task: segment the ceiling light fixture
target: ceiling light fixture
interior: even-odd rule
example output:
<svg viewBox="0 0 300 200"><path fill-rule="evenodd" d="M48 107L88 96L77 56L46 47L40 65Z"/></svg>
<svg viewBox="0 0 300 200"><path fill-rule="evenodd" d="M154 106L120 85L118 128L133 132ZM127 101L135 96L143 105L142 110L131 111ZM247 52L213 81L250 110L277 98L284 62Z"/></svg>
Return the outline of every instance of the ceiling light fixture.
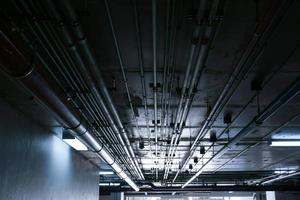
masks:
<svg viewBox="0 0 300 200"><path fill-rule="evenodd" d="M99 183L99 186L120 186L120 183Z"/></svg>
<svg viewBox="0 0 300 200"><path fill-rule="evenodd" d="M99 175L112 175L115 173L112 171L99 171Z"/></svg>
<svg viewBox="0 0 300 200"><path fill-rule="evenodd" d="M294 170L277 170L273 172L276 174L285 174L297 172Z"/></svg>
<svg viewBox="0 0 300 200"><path fill-rule="evenodd" d="M72 135L68 133L64 132L62 137L63 141L69 145L73 148L78 151L87 151L88 149L86 145L85 145L79 140Z"/></svg>
<svg viewBox="0 0 300 200"><path fill-rule="evenodd" d="M270 146L279 147L300 147L300 140L295 141L287 140L288 141L283 140L281 141L271 141L271 142Z"/></svg>

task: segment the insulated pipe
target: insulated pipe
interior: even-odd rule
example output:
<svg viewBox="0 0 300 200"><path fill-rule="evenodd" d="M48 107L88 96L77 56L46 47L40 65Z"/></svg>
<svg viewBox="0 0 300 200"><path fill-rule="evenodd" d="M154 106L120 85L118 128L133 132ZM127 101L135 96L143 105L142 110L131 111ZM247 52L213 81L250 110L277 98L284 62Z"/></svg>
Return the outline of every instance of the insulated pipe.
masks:
<svg viewBox="0 0 300 200"><path fill-rule="evenodd" d="M47 0L47 4L51 11L53 15L55 20L59 23L62 34L71 53L76 60L83 71L85 72L86 80L94 93L104 112L106 117L114 131L117 135L126 153L133 164L134 167L138 173L140 178L144 179L143 173L142 173L137 161L129 140L126 133L112 100L107 89L104 81L100 72L93 54L90 49L89 45L80 25L77 17L73 9L68 0L63 1L64 5L66 8L68 16L72 22L74 31L77 38L77 42L83 53L87 59L88 65L86 65L85 65L80 53L78 47L73 40L71 35L66 28L60 15L51 0ZM103 95L107 102L107 104L105 104L100 93L96 85L99 87ZM111 112L113 115L119 127L117 127L112 117L111 116ZM110 113L107 107L112 108ZM86 69L86 66L88 66L89 70Z"/></svg>
<svg viewBox="0 0 300 200"><path fill-rule="evenodd" d="M41 70L43 68L33 61L33 59L29 61L23 51L14 44L1 29L0 31L0 41L1 47L0 54L1 58L0 65L1 69L10 77L17 80L37 97L54 115L59 122L66 128L70 130L74 135L77 138L85 143L110 165L120 177L126 181L135 191L140 191L137 186L127 175L115 161L113 157L109 154L105 148L94 135L91 130L83 122L78 115L77 111L67 102L67 97L56 84L47 79L47 75Z"/></svg>
<svg viewBox="0 0 300 200"><path fill-rule="evenodd" d="M242 78L236 78L241 76L241 72L250 55L252 54L259 40L260 42L266 38L270 32L276 28L285 12L291 3L291 1L285 1L281 7L275 11L275 14L270 11L270 15L274 14L275 15L271 20L267 20L259 26L255 32L251 41L250 41L246 50L243 54L233 72L227 82L216 102L212 110L209 114L202 127L198 133L196 138L192 145L191 149L183 165L182 170L186 166L193 155L199 143L199 139L203 138L209 129L211 123L214 121L228 101L231 95L229 95L234 82L237 80L241 82ZM173 182L175 181L177 177L180 172L180 169L175 176ZM269 19L271 16L266 17ZM263 48L259 50L260 52ZM254 65L252 64L250 68Z"/></svg>
<svg viewBox="0 0 300 200"><path fill-rule="evenodd" d="M291 84L279 95L260 113L250 122L230 141L229 141L227 145L222 147L217 153L206 162L194 176L189 179L186 183L182 185L182 188L186 187L189 184L202 173L206 166L213 161L219 158L227 152L227 150L232 148L244 137L248 135L254 131L257 126L257 125L261 124L266 120L273 115L282 107L300 92L300 77L299 77Z"/></svg>

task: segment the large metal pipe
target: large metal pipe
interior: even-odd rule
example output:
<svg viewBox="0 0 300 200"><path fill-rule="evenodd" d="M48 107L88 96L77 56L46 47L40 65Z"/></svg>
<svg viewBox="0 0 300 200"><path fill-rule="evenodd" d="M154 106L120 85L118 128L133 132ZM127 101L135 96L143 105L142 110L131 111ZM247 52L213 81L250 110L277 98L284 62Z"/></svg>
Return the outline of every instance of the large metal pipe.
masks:
<svg viewBox="0 0 300 200"><path fill-rule="evenodd" d="M113 168L120 178L124 179L134 190L139 191L139 189L135 183L131 180L120 166L116 163L114 158L110 155L106 149L95 136L91 128L87 127L83 121L80 118L76 110L67 101L68 98L58 86L50 80L48 80L47 75L41 70L42 68L39 64L34 62L30 58L28 61L27 55L24 54L24 50L12 42L2 30L0 30L1 57L0 66L5 73L12 78L16 79L36 96L53 114L62 125L73 133L75 137L82 141L86 144L102 158Z"/></svg>
<svg viewBox="0 0 300 200"><path fill-rule="evenodd" d="M59 23L61 32L65 40L66 44L69 48L70 52L81 68L81 70L85 72L84 74L89 85L96 96L99 103L100 103L101 107L104 112L106 117L114 131L117 135L125 151L132 163L140 178L144 179L143 174L136 159L135 154L131 146L124 127L121 121L118 113L111 98L96 61L92 52L90 48L87 40L84 34L78 19L69 1L67 0L62 1L67 11L66 13L68 17L72 22L74 33L78 40L74 41L71 35L65 26L62 19L60 14L57 10L53 4L51 0L46 1L55 20ZM88 63L86 66L79 52L79 48L81 49ZM100 89L107 103L104 102L102 97L99 92L99 88ZM117 123L117 126L114 120L115 119ZM115 117L112 118L111 114ZM88 69L86 68L88 65ZM110 108L110 110L107 109Z"/></svg>
<svg viewBox="0 0 300 200"><path fill-rule="evenodd" d="M203 165L202 166L199 171L184 184L183 183L182 188L186 187L189 184L204 171L205 167L207 166L213 161L219 158L223 155L230 149L234 147L241 139L254 131L257 126L257 125L261 124L266 120L273 115L283 106L295 96L300 92L300 77L299 77L291 84L268 105L264 110L260 113L250 122L231 140L230 140L226 146L224 146L212 157Z"/></svg>

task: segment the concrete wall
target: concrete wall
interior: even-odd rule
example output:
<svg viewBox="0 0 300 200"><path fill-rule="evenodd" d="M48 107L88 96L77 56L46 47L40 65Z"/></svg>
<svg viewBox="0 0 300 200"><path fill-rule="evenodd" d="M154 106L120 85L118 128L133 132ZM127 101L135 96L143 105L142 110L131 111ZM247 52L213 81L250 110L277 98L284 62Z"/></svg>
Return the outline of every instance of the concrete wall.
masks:
<svg viewBox="0 0 300 200"><path fill-rule="evenodd" d="M100 195L100 200L123 200L125 199L124 194L123 192L113 192L111 193L109 194L111 195ZM101 191L101 188L100 189Z"/></svg>
<svg viewBox="0 0 300 200"><path fill-rule="evenodd" d="M300 192L296 192L290 191L292 192L275 192L275 194L276 200L299 200L300 198Z"/></svg>
<svg viewBox="0 0 300 200"><path fill-rule="evenodd" d="M7 103L0 101L0 199L7 200L81 200L98 200L98 178L97 169L86 160L58 138L48 131L40 127L34 123L25 116L12 108Z"/></svg>

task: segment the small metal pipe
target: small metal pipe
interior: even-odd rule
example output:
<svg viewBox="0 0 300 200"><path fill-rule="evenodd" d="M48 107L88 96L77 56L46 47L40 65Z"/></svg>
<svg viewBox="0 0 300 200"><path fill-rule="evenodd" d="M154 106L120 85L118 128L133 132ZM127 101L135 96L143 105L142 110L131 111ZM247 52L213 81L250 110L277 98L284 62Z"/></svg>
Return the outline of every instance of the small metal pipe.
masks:
<svg viewBox="0 0 300 200"><path fill-rule="evenodd" d="M282 107L288 102L296 96L300 91L300 77L297 78L297 79L284 90L260 113L251 121L236 135L232 138L227 145L222 147L219 151L204 164L197 173L184 184L183 184L182 188L186 187L189 184L197 177L201 174L207 165L214 160L219 158L231 148L244 137L254 131L257 126L257 124L261 124L271 116L274 114Z"/></svg>
<svg viewBox="0 0 300 200"><path fill-rule="evenodd" d="M212 40L212 36L214 36L214 27L211 25L207 25L206 29L205 27L203 38L209 40L209 41L203 42L200 47L200 50L197 56L197 59L194 70L186 97L186 99L183 110L181 115L178 115L178 112L180 112L182 103L183 103L183 98L186 92L186 87L182 92L182 97L180 101L176 116L175 125L175 131L172 136L176 135L173 143L171 143L171 147L169 150L168 156L172 156L175 152L176 146L179 142L182 132L182 128L184 120L187 116L193 99L193 95L197 79L202 73L204 67L204 63L208 53L210 44ZM209 15L211 19L216 15L218 8L219 4L219 0L215 0L210 11ZM195 48L195 44L192 44L190 56L188 62L188 67L187 72L185 78L187 77L190 69L189 65L192 65L193 56ZM169 167L169 163L171 163L171 158L169 158L168 164L165 170L164 178L167 179ZM195 35L199 35L199 25L195 29ZM185 87L187 82L187 78L184 83ZM179 121L179 127L176 126ZM204 5L201 4L201 6L206 6ZM172 144L174 146L172 149Z"/></svg>
<svg viewBox="0 0 300 200"><path fill-rule="evenodd" d="M272 134L277 132L279 131L300 116L300 114L297 114L278 127L271 131L265 135L260 140L262 141L257 142L254 144L248 146L241 151L236 155L229 160L224 163L216 169L215 168L214 173L218 171L226 165L242 155L243 154L247 152L252 148L256 147L257 146L263 142L266 138Z"/></svg>
<svg viewBox="0 0 300 200"><path fill-rule="evenodd" d="M280 175L279 177L273 178L269 180L262 182L261 185L266 185L274 182L277 181L290 178L295 176L300 175L300 171L296 171L298 172L291 173L284 175Z"/></svg>
<svg viewBox="0 0 300 200"><path fill-rule="evenodd" d="M122 57L119 45L117 38L116 33L112 19L112 18L108 2L107 0L104 0L106 10L110 27L111 29L112 34L115 48L116 48L116 51L118 59L122 74L123 79L125 86L127 96L131 111L134 119L136 123L136 127L139 131L138 123L138 120L135 115L131 97L130 90L128 84L127 77L126 75ZM143 173L139 167L139 165L132 148L128 140L128 138L129 137L125 136L125 142L128 144L131 155L140 174L142 180L143 179L144 179ZM127 135L126 133L123 134ZM115 113L117 112L116 110Z"/></svg>
<svg viewBox="0 0 300 200"><path fill-rule="evenodd" d="M156 168L155 166L156 176L156 181L158 178L158 137L157 118L157 72L157 68L156 45L156 21L156 0L152 0L152 34L153 56L153 81L154 109L154 123L155 141L155 160Z"/></svg>
<svg viewBox="0 0 300 200"><path fill-rule="evenodd" d="M146 126L147 130L147 134L149 145L150 154L152 157L152 149L150 139L150 134L149 117L148 108L146 87L144 71L143 52L141 42L141 37L140 24L139 15L137 7L137 3L136 0L133 0L134 14L135 21L136 35L138 51L139 64L140 68L140 75L142 88L143 94L143 99L145 115Z"/></svg>
<svg viewBox="0 0 300 200"><path fill-rule="evenodd" d="M187 164L193 155L198 145L200 140L204 137L215 120L221 111L227 103L235 90L244 77L254 65L254 63L258 60L259 56L264 49L264 44L255 49L258 43L266 44L267 39L270 37L270 33L276 29L281 21L285 12L291 3L291 1L285 1L282 6L278 8L279 9L268 14L274 17L269 21L262 23L257 29L248 45L248 46L234 69L233 73L228 80L213 108L209 115L205 121L204 124L198 133L196 139L192 145L191 149L184 163L182 168L184 168ZM247 69L243 69L249 60L250 55L254 55L254 60ZM234 88L233 89L233 85L235 81L239 81ZM177 176L173 180L174 183ZM273 16L273 12L276 14Z"/></svg>

